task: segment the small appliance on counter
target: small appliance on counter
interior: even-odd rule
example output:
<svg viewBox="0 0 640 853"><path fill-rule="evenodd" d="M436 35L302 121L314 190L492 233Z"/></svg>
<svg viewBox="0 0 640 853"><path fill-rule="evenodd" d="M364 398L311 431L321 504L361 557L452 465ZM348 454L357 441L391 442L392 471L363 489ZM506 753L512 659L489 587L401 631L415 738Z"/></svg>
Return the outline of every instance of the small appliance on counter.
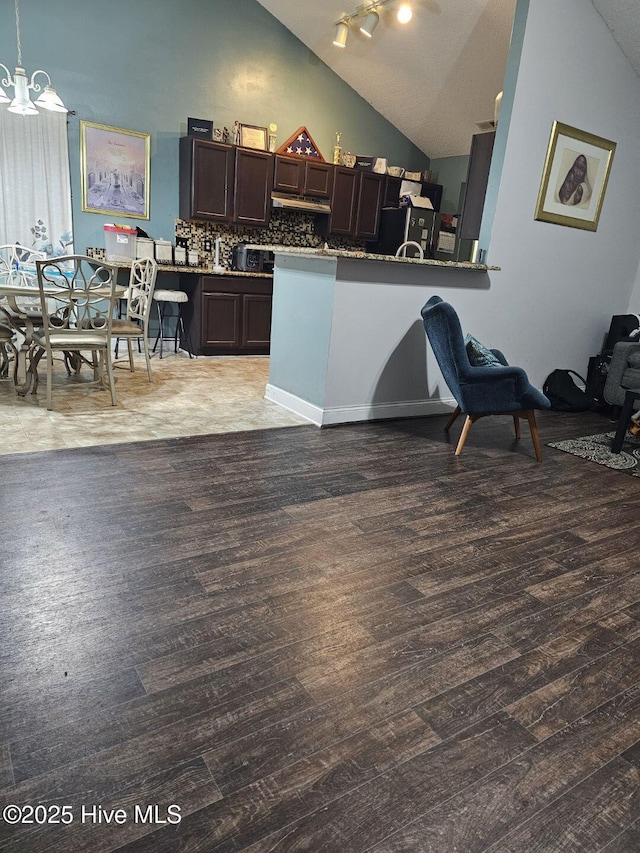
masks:
<svg viewBox="0 0 640 853"><path fill-rule="evenodd" d="M245 243L240 243L233 247L232 254L232 269L237 271L252 272L273 272L273 253L267 250L256 248L250 248Z"/></svg>

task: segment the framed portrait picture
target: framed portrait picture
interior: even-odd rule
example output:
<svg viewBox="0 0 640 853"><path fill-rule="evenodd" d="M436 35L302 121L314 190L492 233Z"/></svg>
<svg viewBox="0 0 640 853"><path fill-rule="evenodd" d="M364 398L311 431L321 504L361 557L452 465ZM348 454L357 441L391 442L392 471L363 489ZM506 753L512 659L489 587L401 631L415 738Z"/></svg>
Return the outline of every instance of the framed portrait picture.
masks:
<svg viewBox="0 0 640 853"><path fill-rule="evenodd" d="M239 124L239 135L238 144L243 147L267 151L268 135L266 127L254 126L243 124Z"/></svg>
<svg viewBox="0 0 640 853"><path fill-rule="evenodd" d="M596 231L605 194L616 143L555 121L553 125L535 212L535 219L582 229Z"/></svg>
<svg viewBox="0 0 640 853"><path fill-rule="evenodd" d="M82 199L82 210L86 212L115 214L120 216L149 220L150 134L116 128L85 121L80 121Z"/></svg>

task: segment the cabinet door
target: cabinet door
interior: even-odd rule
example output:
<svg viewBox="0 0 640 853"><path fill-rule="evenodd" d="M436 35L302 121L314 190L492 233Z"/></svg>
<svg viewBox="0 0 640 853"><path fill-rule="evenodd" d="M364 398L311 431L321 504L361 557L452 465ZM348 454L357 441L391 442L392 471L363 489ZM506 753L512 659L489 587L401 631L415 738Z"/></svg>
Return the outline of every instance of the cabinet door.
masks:
<svg viewBox="0 0 640 853"><path fill-rule="evenodd" d="M375 239L378 231L383 188L384 176L373 172L361 172L358 195L358 203L357 222L354 236L366 239Z"/></svg>
<svg viewBox="0 0 640 853"><path fill-rule="evenodd" d="M314 196L324 198L330 198L333 182L333 166L330 164L308 160L305 162L304 185L303 191L305 195Z"/></svg>
<svg viewBox="0 0 640 853"><path fill-rule="evenodd" d="M196 218L209 220L228 221L231 217L234 164L232 146L189 137L182 137L180 141L180 185L179 212L182 219Z"/></svg>
<svg viewBox="0 0 640 853"><path fill-rule="evenodd" d="M263 348L267 350L270 344L271 316L272 299L271 295L257 294L243 294L242 321L242 345L248 348Z"/></svg>
<svg viewBox="0 0 640 853"><path fill-rule="evenodd" d="M275 155L274 160L274 189L281 192L287 192L295 194L301 194L303 190L304 180L304 161L299 158L280 155Z"/></svg>
<svg viewBox="0 0 640 853"><path fill-rule="evenodd" d="M475 240L479 237L482 218L495 137L495 131L473 135L467 175L465 194L461 218L459 224L459 235L461 239Z"/></svg>
<svg viewBox="0 0 640 853"><path fill-rule="evenodd" d="M385 208L399 208L400 191L402 182L402 179L390 175L386 175L384 181L384 187L382 207Z"/></svg>
<svg viewBox="0 0 640 853"><path fill-rule="evenodd" d="M234 223L262 227L266 227L269 222L271 207L271 193L273 182L273 155L267 152L243 148L236 148L235 166Z"/></svg>
<svg viewBox="0 0 640 853"><path fill-rule="evenodd" d="M241 345L242 294L227 293L205 292L202 295L202 327L201 346L206 347L213 346L235 348Z"/></svg>
<svg viewBox="0 0 640 853"><path fill-rule="evenodd" d="M334 167L334 177L330 216L329 217L329 233L347 235L352 235L355 228L360 172L349 167Z"/></svg>

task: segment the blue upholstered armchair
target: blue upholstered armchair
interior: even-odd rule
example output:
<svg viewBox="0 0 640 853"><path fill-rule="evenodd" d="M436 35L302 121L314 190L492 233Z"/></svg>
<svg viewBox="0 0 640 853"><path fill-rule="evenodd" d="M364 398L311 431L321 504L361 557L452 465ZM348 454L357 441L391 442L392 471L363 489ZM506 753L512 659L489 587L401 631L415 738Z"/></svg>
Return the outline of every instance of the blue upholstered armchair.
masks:
<svg viewBox="0 0 640 853"><path fill-rule="evenodd" d="M460 455L472 424L480 418L491 414L508 414L513 417L516 439L520 438L520 417L528 421L537 460L543 461L535 417L535 409L546 409L551 406L547 397L530 383L524 370L518 367L510 366L500 350L491 350L498 363L486 366L473 366L470 362L458 317L453 307L438 296L432 296L421 311L425 330L443 376L458 405L445 427L447 433L460 413L467 415L454 455Z"/></svg>

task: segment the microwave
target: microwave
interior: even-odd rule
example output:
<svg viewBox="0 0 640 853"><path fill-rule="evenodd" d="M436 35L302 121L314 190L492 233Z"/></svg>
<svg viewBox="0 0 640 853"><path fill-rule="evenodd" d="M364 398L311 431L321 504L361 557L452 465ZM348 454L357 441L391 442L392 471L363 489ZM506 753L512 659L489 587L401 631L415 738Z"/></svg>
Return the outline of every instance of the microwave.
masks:
<svg viewBox="0 0 640 853"><path fill-rule="evenodd" d="M246 244L236 244L232 251L232 269L235 270L249 272L273 272L273 252L267 250L254 248L248 248Z"/></svg>

